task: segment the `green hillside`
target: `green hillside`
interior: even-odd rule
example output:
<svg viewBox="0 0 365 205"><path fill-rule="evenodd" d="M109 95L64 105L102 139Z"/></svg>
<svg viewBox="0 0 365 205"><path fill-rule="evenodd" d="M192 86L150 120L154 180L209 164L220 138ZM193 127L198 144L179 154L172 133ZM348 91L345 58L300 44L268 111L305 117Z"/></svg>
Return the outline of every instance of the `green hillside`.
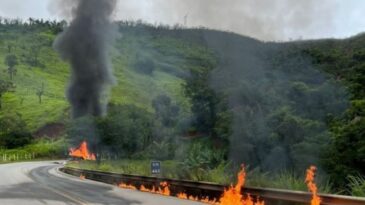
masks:
<svg viewBox="0 0 365 205"><path fill-rule="evenodd" d="M30 129L34 131L47 123L56 122L62 122L69 118L68 105L65 98L65 92L69 75L69 65L60 60L57 53L52 48L52 43L56 36L50 29L41 27L30 29L19 26L3 27L1 31L0 52L0 59L4 59L7 55L12 54L16 55L18 59L17 71L13 81L16 87L15 92L7 92L3 98L1 113L8 112L17 112L22 115ZM166 94L173 97L183 107L188 108L189 104L182 96L181 84L183 79L174 73L183 72L186 66L184 59L210 57L200 45L187 45L181 40L165 37L151 40L151 36L142 36L124 35L116 40L114 49L111 51L115 76L117 77L117 85L112 89L110 102L117 104L133 104L150 110L152 99L159 94ZM139 70L136 61L153 61L151 68L154 72ZM8 80L7 64L1 63L1 79ZM45 93L40 104L36 92L41 88L43 82L45 86ZM33 47L37 48L38 55L37 63L30 62L34 55ZM7 49L10 44L11 50Z"/></svg>
<svg viewBox="0 0 365 205"><path fill-rule="evenodd" d="M110 110L108 117L95 120L96 124L91 130L82 130L83 124L91 121L80 119L71 122L69 105L65 97L70 70L69 65L61 60L52 48L52 43L65 24L58 22L37 21L25 23L11 21L0 24L0 66L0 80L11 84L1 98L0 118L5 119L16 112L33 134L48 123L66 123L66 135L70 138L89 136L94 148L102 152L113 152L125 158L173 160L182 161L187 170L194 170L198 173L228 165L234 167L244 162L259 172L279 172L285 170L299 173L311 164L318 164L320 172L327 173L336 185L344 186L347 176L364 175L365 142L364 138L365 116L365 34L342 40L323 40L277 43L260 41L232 33L205 29L185 29L146 25L136 22L118 22L119 35L110 51L117 83L112 89L109 100ZM8 72L9 56L16 56L17 64ZM94 141L102 144L102 149ZM97 136L98 140L90 136Z"/></svg>

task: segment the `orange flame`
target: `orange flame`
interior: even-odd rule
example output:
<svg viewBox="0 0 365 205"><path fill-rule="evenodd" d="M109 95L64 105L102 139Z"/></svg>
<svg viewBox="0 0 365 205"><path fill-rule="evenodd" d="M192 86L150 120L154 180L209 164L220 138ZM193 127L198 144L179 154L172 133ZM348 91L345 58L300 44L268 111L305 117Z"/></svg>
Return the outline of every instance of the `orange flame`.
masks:
<svg viewBox="0 0 365 205"><path fill-rule="evenodd" d="M260 201L259 199L255 200L248 194L245 198L241 193L241 190L245 182L246 173L243 165L237 176L238 180L237 184L234 187L232 186L228 189L224 191L224 193L217 203L217 199L210 200L209 197L205 197L199 198L200 197L190 195L190 196L183 192L178 193L176 196L181 199L184 199L201 202L214 205L264 205L264 201ZM145 187L144 185L141 185L139 189L135 186L123 183L119 184L119 187L129 189L158 194L167 196L171 196L171 192L169 188L169 184L166 182L161 182L159 187L157 188L153 185L151 189Z"/></svg>
<svg viewBox="0 0 365 205"><path fill-rule="evenodd" d="M310 166L306 171L306 177L305 181L309 190L312 194L312 196L311 205L320 205L321 200L319 196L318 195L317 191L318 191L317 187L314 181L316 168L315 166Z"/></svg>
<svg viewBox="0 0 365 205"><path fill-rule="evenodd" d="M241 169L237 175L237 183L235 186L231 185L228 189L225 190L222 196L219 200L219 202L216 201L216 199L211 200L207 197L199 198L200 197L190 195L190 196L183 192L178 193L176 196L177 198L201 202L214 205L265 205L265 202L257 198L256 200L252 198L250 194L248 194L245 196L241 194L242 188L245 183L246 173L243 164ZM318 190L316 185L314 181L316 168L315 166L310 166L306 171L306 177L305 181L307 184L308 188L312 195L311 205L320 205L321 201L320 197L318 195ZM143 184L139 189L132 185L121 183L119 187L128 189L137 190L168 196L171 196L171 192L169 188L169 184L166 182L161 182L157 190L155 186L150 189L146 188ZM81 175L80 178L86 178Z"/></svg>
<svg viewBox="0 0 365 205"><path fill-rule="evenodd" d="M162 188L159 188L159 189L158 193L162 195L169 196L170 196L170 192L171 194L168 183L166 182L161 182L160 185Z"/></svg>
<svg viewBox="0 0 365 205"><path fill-rule="evenodd" d="M138 190L137 189L135 186L126 184L124 183L119 184L119 187L122 188L134 190Z"/></svg>
<svg viewBox="0 0 365 205"><path fill-rule="evenodd" d="M70 148L69 155L73 157L76 157L81 158L85 160L96 160L96 158L94 154L89 152L86 141L83 141L78 148L74 149L75 148Z"/></svg>
<svg viewBox="0 0 365 205"><path fill-rule="evenodd" d="M188 199L188 197L186 193L180 192L182 193L178 193L177 196L178 198L183 199Z"/></svg>
<svg viewBox="0 0 365 205"><path fill-rule="evenodd" d="M241 190L244 185L245 181L246 174L244 166L242 165L241 169L237 176L237 184L233 187L232 185L227 189L224 191L223 195L220 199L220 205L264 205L264 201L260 201L258 198L255 202L249 194L245 197L241 194Z"/></svg>

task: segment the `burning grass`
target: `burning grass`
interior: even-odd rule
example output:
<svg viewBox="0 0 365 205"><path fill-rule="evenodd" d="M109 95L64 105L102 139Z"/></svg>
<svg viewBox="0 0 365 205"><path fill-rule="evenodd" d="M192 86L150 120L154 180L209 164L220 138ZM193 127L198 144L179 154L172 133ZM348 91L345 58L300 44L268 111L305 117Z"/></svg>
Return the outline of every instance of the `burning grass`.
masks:
<svg viewBox="0 0 365 205"><path fill-rule="evenodd" d="M237 181L236 185L232 185L225 189L222 195L219 199L209 199L209 197L188 195L187 193L181 192L174 195L178 198L188 200L197 201L209 204L220 205L263 205L266 203L264 201L259 199L259 197L252 197L249 193L245 194L242 193L242 188L244 187L246 179L246 172L243 164L241 168L237 175ZM316 166L310 166L306 171L305 183L307 184L308 190L312 193L312 197L310 205L320 205L321 199L318 194L318 190L314 180L315 180L315 176ZM118 187L128 189L137 190L150 193L163 195L168 196L173 196L171 193L169 184L166 182L161 182L158 187L152 186L151 190L143 185L142 184L139 188L133 185L122 183Z"/></svg>
<svg viewBox="0 0 365 205"><path fill-rule="evenodd" d="M303 175L293 173L288 171L275 174L271 173L264 173L246 168L247 179L245 185L253 187L261 187L270 188L287 189L301 191L307 191L307 187L305 183L303 183ZM142 176L152 176L150 172L150 160L135 160L125 159L123 160L103 160L99 164L94 161L81 161L78 163L74 162L70 162L65 166L76 168L125 174L134 174ZM204 181L222 184L230 184L235 178L233 170L231 166L226 166L220 165L212 169L207 170L200 181ZM190 180L197 181L195 177L191 173L187 174L181 169L181 163L173 160L167 160L161 162L163 171L160 177L175 179ZM322 193L331 193L331 185L325 180L320 180L320 183L317 188Z"/></svg>
<svg viewBox="0 0 365 205"><path fill-rule="evenodd" d="M221 205L237 205L241 204L246 205L264 205L264 201L261 201L258 199L254 201L250 194L244 195L242 195L241 191L245 183L246 178L246 174L244 166L243 165L240 171L237 176L237 184L234 186L231 185L229 188L224 191L223 195L220 199L219 201Z"/></svg>
<svg viewBox="0 0 365 205"><path fill-rule="evenodd" d="M321 201L320 197L318 195L318 191L317 186L314 181L316 168L315 166L311 166L307 169L306 173L306 177L305 181L308 187L308 189L312 194L312 196L311 205L320 205Z"/></svg>
<svg viewBox="0 0 365 205"><path fill-rule="evenodd" d="M148 187L145 185L135 186L135 185L122 182L118 185L121 188L134 190L167 196L174 196L178 198L183 199L197 201L209 204L224 205L263 205L266 203L258 197L254 197L248 193L242 193L242 189L246 184L246 180L247 174L244 166L242 164L241 168L236 177L237 181L236 185L231 185L225 189L222 195L219 199L214 198L212 199L206 196L194 196L184 192L173 193L170 189L170 184L167 182L162 182L157 186ZM305 180L301 180L302 184L307 186L308 191L312 194L310 205L320 205L321 199L318 194L319 193L318 188L315 182L315 178L316 166L310 166L306 171ZM90 165L91 161L80 161L80 163L74 163L73 165L77 164L79 165L85 163ZM86 179L82 174L79 179ZM75 168L81 168L85 169L85 166L77 167ZM133 172L129 174L137 174L139 173ZM290 189L287 186L286 189Z"/></svg>
<svg viewBox="0 0 365 205"><path fill-rule="evenodd" d="M262 201L257 198L256 199L250 196L250 194L242 194L242 189L245 183L246 174L244 166L242 166L241 169L237 175L237 184L234 186L232 185L225 190L222 196L218 199L209 199L209 197L188 195L187 193L181 192L175 195L177 197L181 199L203 202L203 203L219 205L264 205L264 201ZM166 182L161 182L158 187L152 186L152 188L146 188L143 184L138 188L130 184L122 183L119 184L119 187L122 188L141 191L156 194L167 196L172 196L172 193L170 189L170 185Z"/></svg>

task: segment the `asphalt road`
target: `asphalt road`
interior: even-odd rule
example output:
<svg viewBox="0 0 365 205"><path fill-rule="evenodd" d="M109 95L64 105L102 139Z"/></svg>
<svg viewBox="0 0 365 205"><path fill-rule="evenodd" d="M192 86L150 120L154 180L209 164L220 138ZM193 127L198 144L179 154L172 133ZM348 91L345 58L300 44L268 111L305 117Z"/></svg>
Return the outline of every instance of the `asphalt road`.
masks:
<svg viewBox="0 0 365 205"><path fill-rule="evenodd" d="M200 203L184 200L173 197L168 197L147 193L130 190L122 189L115 186L105 184L88 180L82 180L77 177L70 176L60 172L56 169L61 166L52 162L22 162L24 163L0 164L0 205L55 205L72 204L81 205L88 204L92 205L96 204L119 205L199 205Z"/></svg>

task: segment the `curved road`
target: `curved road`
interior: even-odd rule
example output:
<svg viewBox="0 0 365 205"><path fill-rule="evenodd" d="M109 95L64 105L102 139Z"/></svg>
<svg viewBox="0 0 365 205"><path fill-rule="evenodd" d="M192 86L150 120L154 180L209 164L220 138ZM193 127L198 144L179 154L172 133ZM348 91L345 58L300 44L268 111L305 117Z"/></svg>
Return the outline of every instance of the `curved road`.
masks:
<svg viewBox="0 0 365 205"><path fill-rule="evenodd" d="M200 203L185 200L181 200L174 197L168 197L147 193L130 190L122 189L115 186L105 184L88 180L82 180L76 177L67 175L58 171L59 165L53 162L22 162L24 163L0 164L0 205L61 205L68 204L83 205L88 204L92 205L96 204L119 205L199 205Z"/></svg>

